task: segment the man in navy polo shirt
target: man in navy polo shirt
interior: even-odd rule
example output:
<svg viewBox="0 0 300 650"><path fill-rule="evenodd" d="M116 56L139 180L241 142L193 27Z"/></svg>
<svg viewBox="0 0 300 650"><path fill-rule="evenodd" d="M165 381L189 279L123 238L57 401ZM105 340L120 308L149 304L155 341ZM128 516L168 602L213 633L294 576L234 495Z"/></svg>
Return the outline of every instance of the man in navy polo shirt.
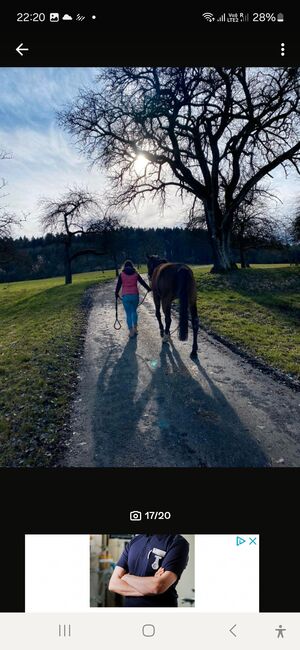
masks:
<svg viewBox="0 0 300 650"><path fill-rule="evenodd" d="M176 586L184 569L186 568L188 561L189 545L186 539L180 535L168 535L137 535L128 543L115 568L109 583L109 590L119 594L125 597L125 606L130 607L178 607Z"/></svg>

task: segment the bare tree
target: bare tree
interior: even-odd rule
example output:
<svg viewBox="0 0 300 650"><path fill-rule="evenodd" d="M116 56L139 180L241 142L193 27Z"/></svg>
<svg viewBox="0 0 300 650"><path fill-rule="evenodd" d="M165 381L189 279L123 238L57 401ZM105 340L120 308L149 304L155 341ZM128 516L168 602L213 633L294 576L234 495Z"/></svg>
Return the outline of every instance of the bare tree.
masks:
<svg viewBox="0 0 300 650"><path fill-rule="evenodd" d="M276 200L275 196L269 193L269 191L264 187L257 186L253 187L240 205L235 214L233 219L232 234L232 240L233 246L239 250L240 262L242 268L246 268L246 251L252 249L269 248L274 249L282 248L283 244L281 235L281 231L284 226L283 220L274 214L271 204L271 199Z"/></svg>
<svg viewBox="0 0 300 650"><path fill-rule="evenodd" d="M283 246L282 235L285 225L284 220L275 215L271 201L280 201L277 197L268 190L266 186L257 186L253 187L233 215L232 231L231 236L233 249L238 250L240 260L241 268L246 268L248 265L246 261L246 250L264 248L280 248ZM193 209L188 216L187 224L187 228L191 230L199 228L206 228L206 220L204 210L197 212Z"/></svg>
<svg viewBox="0 0 300 650"><path fill-rule="evenodd" d="M20 226L22 219L17 217L14 213L10 212L5 208L1 208L0 211L0 239L9 239L12 234L12 230L13 226ZM26 219L26 216L24 215L23 219Z"/></svg>
<svg viewBox="0 0 300 650"><path fill-rule="evenodd" d="M246 252L255 249L279 249L284 246L280 239L278 229L279 224L273 216L257 211L252 212L251 208L245 204L243 204L237 218L234 222L232 235L233 245L237 247L239 253L241 268L245 268L249 265L246 260Z"/></svg>
<svg viewBox="0 0 300 650"><path fill-rule="evenodd" d="M119 268L117 256L116 243L114 234L121 226L123 219L122 215L114 215L104 214L103 218L94 220L89 226L87 232L90 233L94 233L97 238L101 240L102 247L104 254L110 254L114 262L115 272L117 277L119 273Z"/></svg>
<svg viewBox="0 0 300 650"><path fill-rule="evenodd" d="M74 251L72 245L76 236L80 235L83 237L93 233L105 232L105 230L115 227L118 218L108 217L104 215L100 216L101 212L97 199L92 193L86 190L75 187L69 190L56 201L45 198L40 201L40 205L42 212L41 220L44 231L53 233L61 233L64 245L65 284L72 284L72 262L80 256L91 254L94 255L104 255L106 251L102 249L92 248L87 247Z"/></svg>
<svg viewBox="0 0 300 650"><path fill-rule="evenodd" d="M231 238L234 215L251 189L280 165L287 171L292 165L299 173L300 147L300 119L299 68L192 68L122 67L102 70L99 75L97 89L89 91L82 91L73 105L59 115L59 123L74 136L81 149L94 163L104 166L109 171L112 184L111 205L124 206L150 194L159 196L164 202L168 188L175 188L183 198L192 200L192 209L198 210L198 202L202 202L214 257L214 271L226 271L232 267ZM136 161L141 155L145 161L144 170L138 171Z"/></svg>
<svg viewBox="0 0 300 650"><path fill-rule="evenodd" d="M17 222L15 216L8 211L4 208L3 208L1 209L0 210L0 239L4 239L9 238L11 237L12 227Z"/></svg>

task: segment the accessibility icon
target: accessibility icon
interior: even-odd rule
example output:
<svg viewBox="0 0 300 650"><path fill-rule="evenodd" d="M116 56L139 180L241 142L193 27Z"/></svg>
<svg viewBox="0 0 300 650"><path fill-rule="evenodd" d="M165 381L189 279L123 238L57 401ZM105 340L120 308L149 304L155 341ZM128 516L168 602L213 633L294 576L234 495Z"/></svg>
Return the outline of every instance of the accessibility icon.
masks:
<svg viewBox="0 0 300 650"><path fill-rule="evenodd" d="M239 546L246 542L247 541L243 538L239 536L237 536L236 539L236 545Z"/></svg>
<svg viewBox="0 0 300 650"><path fill-rule="evenodd" d="M284 638L284 633L286 630L287 629L282 627L284 626L280 625L279 626L278 628L275 628L275 630L277 633L277 638Z"/></svg>

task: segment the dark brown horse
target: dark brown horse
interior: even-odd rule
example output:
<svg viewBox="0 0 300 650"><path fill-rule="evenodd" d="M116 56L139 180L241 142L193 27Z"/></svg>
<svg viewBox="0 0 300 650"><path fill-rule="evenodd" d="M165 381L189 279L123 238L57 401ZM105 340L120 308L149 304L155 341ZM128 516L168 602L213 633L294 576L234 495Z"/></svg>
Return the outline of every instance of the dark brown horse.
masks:
<svg viewBox="0 0 300 650"><path fill-rule="evenodd" d="M148 277L151 281L151 285L156 311L156 317L158 321L161 335L163 342L167 342L170 337L171 315L171 304L177 297L179 300L179 340L184 341L188 339L188 319L189 309L191 315L193 334L193 345L191 354L191 358L196 358L198 349L197 340L197 335L199 327L199 323L197 309L197 293L195 279L192 271L187 265L178 263L171 263L163 259L156 255L147 256ZM160 306L161 304L165 318L165 330L161 319Z"/></svg>

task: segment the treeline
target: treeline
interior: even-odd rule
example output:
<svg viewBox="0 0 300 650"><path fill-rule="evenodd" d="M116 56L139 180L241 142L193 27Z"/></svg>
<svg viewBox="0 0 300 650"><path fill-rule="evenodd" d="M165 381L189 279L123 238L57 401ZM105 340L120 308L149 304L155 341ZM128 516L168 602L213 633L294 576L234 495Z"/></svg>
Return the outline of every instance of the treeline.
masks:
<svg viewBox="0 0 300 650"><path fill-rule="evenodd" d="M96 248L100 253L96 256L91 254L83 255L75 259L73 265L73 272L77 273L108 269L120 267L125 258L130 258L138 265L145 264L147 254L158 254L172 261L180 261L190 264L213 264L213 259L207 231L199 228L192 230L180 228L153 228L147 229L128 227L124 227L113 231L100 234L90 233L74 237L73 250L78 251L85 248ZM64 275L64 236L48 234L43 237L21 237L11 241L11 254L0 265L0 281L4 282L45 278ZM283 247L279 250L263 249L247 251L247 262L252 263L287 263L299 261L299 247ZM235 250L236 261L239 262L239 253Z"/></svg>

